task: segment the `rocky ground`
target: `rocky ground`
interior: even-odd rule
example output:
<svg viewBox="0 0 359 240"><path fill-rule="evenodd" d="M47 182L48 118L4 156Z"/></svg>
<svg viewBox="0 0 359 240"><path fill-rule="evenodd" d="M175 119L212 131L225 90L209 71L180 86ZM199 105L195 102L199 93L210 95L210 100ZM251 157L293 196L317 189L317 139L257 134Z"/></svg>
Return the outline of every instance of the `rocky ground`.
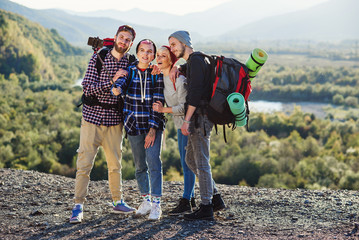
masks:
<svg viewBox="0 0 359 240"><path fill-rule="evenodd" d="M109 204L111 200L107 181L90 182L88 200L85 205L84 222L80 224L72 224L68 223L73 203L74 179L61 176L45 174L37 172L7 169L0 169L0 239L149 239L355 239L359 238L358 226L359 200L359 192L342 190L338 191L329 190L321 191L271 189L218 185L227 206L226 210L216 213L214 221L197 221L189 222L180 217L172 217L167 215L168 210L174 206L183 189L181 182L164 182L164 195L162 199L163 218L159 221L150 221L145 218L140 218L112 213ZM136 181L124 181L124 188L125 200L132 206L138 206L140 202ZM196 187L198 200L198 187Z"/></svg>

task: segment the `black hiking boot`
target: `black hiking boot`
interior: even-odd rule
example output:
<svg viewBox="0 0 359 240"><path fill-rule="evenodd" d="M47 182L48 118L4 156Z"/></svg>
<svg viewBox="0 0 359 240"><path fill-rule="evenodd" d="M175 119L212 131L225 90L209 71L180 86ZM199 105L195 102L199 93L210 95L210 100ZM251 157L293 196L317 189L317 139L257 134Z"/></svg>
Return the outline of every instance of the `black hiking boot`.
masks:
<svg viewBox="0 0 359 240"><path fill-rule="evenodd" d="M190 212L192 211L191 205L189 200L184 198L181 198L177 207L176 207L168 213L170 214L168 215L178 215Z"/></svg>
<svg viewBox="0 0 359 240"><path fill-rule="evenodd" d="M208 220L212 221L214 220L213 213L213 205L211 204L206 205L202 204L200 204L199 209L194 212L189 214L185 214L184 217L185 220Z"/></svg>
<svg viewBox="0 0 359 240"><path fill-rule="evenodd" d="M190 202L191 204L192 210L195 210L197 207L195 200L195 199L196 198L192 197Z"/></svg>
<svg viewBox="0 0 359 240"><path fill-rule="evenodd" d="M224 209L226 207L224 202L220 194L215 194L217 195L213 195L212 202L213 206L213 210L214 212Z"/></svg>

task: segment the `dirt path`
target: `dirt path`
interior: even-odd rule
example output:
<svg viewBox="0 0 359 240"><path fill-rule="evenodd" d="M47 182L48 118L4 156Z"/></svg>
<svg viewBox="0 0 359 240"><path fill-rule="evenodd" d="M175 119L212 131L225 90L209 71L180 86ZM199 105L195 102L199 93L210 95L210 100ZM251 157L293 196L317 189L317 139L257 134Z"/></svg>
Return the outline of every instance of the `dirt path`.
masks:
<svg viewBox="0 0 359 240"><path fill-rule="evenodd" d="M145 218L113 214L109 205L110 197L107 181L90 182L89 194L84 213L85 221L80 224L69 224L68 219L71 213L74 183L74 179L31 171L0 169L0 202L1 208L0 239L154 239L359 239L359 234L357 225L359 209L359 195L357 191L334 191L330 190L322 191L270 189L222 185L218 185L228 208L216 214L214 222L198 221L189 222L180 217L172 217L167 215L168 210L173 207L181 194L183 189L181 182L164 182L164 195L162 199L163 218L159 221L149 221ZM136 181L124 181L124 190L125 200L132 206L138 206L140 202ZM196 188L197 202L199 202L198 186Z"/></svg>

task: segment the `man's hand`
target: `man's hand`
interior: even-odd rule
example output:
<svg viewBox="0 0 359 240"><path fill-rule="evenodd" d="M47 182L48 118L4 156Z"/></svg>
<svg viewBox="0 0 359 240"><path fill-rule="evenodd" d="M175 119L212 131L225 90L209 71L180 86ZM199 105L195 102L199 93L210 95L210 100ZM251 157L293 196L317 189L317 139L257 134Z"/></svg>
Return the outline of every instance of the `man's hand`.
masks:
<svg viewBox="0 0 359 240"><path fill-rule="evenodd" d="M153 146L154 144L155 139L156 135L156 130L154 128L150 128L150 130L146 136L145 141L145 146L144 144L145 149L146 149Z"/></svg>
<svg viewBox="0 0 359 240"><path fill-rule="evenodd" d="M128 72L124 69L119 69L116 73L112 79L112 84L116 81L117 81L118 78L122 77L127 76Z"/></svg>
<svg viewBox="0 0 359 240"><path fill-rule="evenodd" d="M191 123L187 122L184 122L182 125L181 130L182 134L186 136L188 136L190 134L189 129L189 124Z"/></svg>
<svg viewBox="0 0 359 240"><path fill-rule="evenodd" d="M115 96L117 96L121 94L121 88L114 88L116 87L112 88L112 91Z"/></svg>
<svg viewBox="0 0 359 240"><path fill-rule="evenodd" d="M195 113L196 107L192 106L193 105L188 105L188 108L184 119L184 123L182 124L181 131L183 135L188 136L190 134L189 129L190 121L194 113Z"/></svg>
<svg viewBox="0 0 359 240"><path fill-rule="evenodd" d="M169 74L170 79L174 84L176 83L176 79L177 79L180 73L180 72L176 66L174 66L171 70Z"/></svg>
<svg viewBox="0 0 359 240"><path fill-rule="evenodd" d="M152 69L151 74L153 75L157 75L161 73L161 69L156 65L152 65L150 66Z"/></svg>

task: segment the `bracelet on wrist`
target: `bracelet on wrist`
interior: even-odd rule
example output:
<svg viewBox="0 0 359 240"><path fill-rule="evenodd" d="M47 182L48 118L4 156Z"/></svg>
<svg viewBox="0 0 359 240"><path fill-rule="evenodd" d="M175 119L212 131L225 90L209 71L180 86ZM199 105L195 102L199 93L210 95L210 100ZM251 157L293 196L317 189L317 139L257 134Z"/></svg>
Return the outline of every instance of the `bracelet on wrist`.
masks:
<svg viewBox="0 0 359 240"><path fill-rule="evenodd" d="M190 124L192 122L190 121L184 120L185 123Z"/></svg>

